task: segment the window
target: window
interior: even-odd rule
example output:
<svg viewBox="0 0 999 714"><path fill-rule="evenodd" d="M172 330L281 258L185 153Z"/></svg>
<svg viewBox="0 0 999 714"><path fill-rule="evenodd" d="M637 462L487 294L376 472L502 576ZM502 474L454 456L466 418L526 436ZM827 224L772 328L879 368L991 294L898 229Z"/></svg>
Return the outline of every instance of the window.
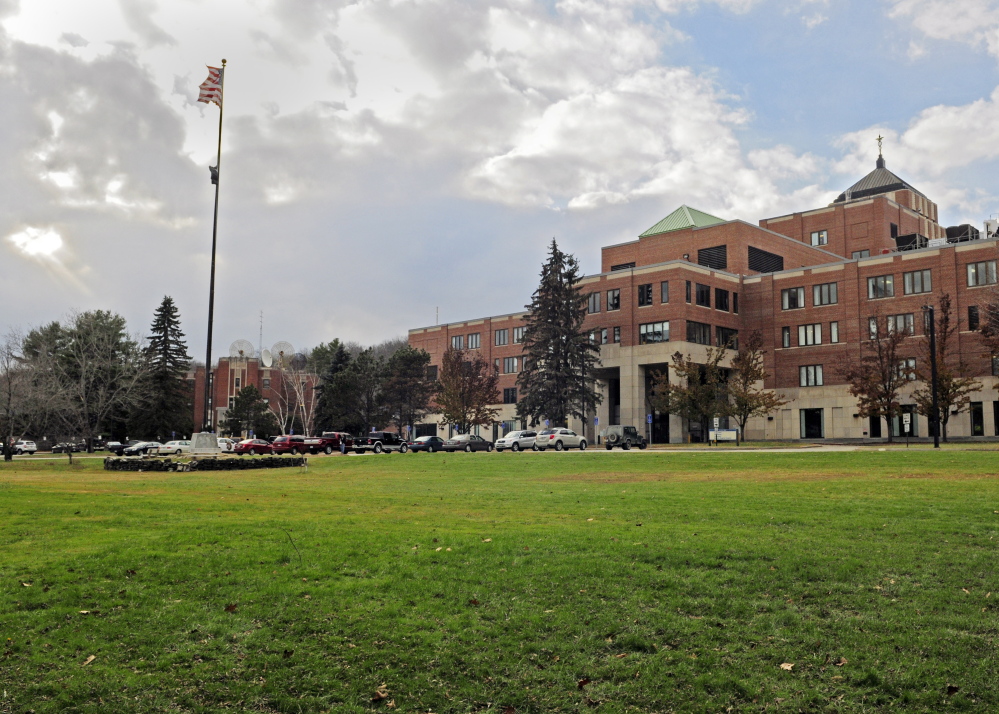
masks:
<svg viewBox="0 0 999 714"><path fill-rule="evenodd" d="M620 289L615 289L607 291L607 311L620 310Z"/></svg>
<svg viewBox="0 0 999 714"><path fill-rule="evenodd" d="M451 345L453 349L459 350L464 349L464 335L456 335L451 337Z"/></svg>
<svg viewBox="0 0 999 714"><path fill-rule="evenodd" d="M839 336L839 328L838 321L830 322L830 343L837 343L840 341Z"/></svg>
<svg viewBox="0 0 999 714"><path fill-rule="evenodd" d="M818 306L838 303L838 289L836 282L823 284L813 285L813 305Z"/></svg>
<svg viewBox="0 0 999 714"><path fill-rule="evenodd" d="M638 286L638 306L648 306L652 305L652 284L643 284Z"/></svg>
<svg viewBox="0 0 999 714"><path fill-rule="evenodd" d="M436 381L438 377L438 365L431 365L427 367L427 378L431 380Z"/></svg>
<svg viewBox="0 0 999 714"><path fill-rule="evenodd" d="M889 315L887 318L887 330L889 334L893 333L896 329L910 335L914 334L914 314L911 313L907 314Z"/></svg>
<svg viewBox="0 0 999 714"><path fill-rule="evenodd" d="M878 322L877 317L869 317L869 338L873 340L877 338L879 333Z"/></svg>
<svg viewBox="0 0 999 714"><path fill-rule="evenodd" d="M790 342L791 328L787 326L782 327L782 347L787 348L791 346Z"/></svg>
<svg viewBox="0 0 999 714"><path fill-rule="evenodd" d="M692 298L692 294L691 281L685 281L685 302L690 305Z"/></svg>
<svg viewBox="0 0 999 714"><path fill-rule="evenodd" d="M503 388L503 404L513 404L517 402L517 390L516 386L511 388Z"/></svg>
<svg viewBox="0 0 999 714"><path fill-rule="evenodd" d="M822 246L827 245L828 241L828 233L825 229L820 231L815 231L811 233L811 246Z"/></svg>
<svg viewBox="0 0 999 714"><path fill-rule="evenodd" d="M519 357L507 357L503 359L503 373L509 374L519 372Z"/></svg>
<svg viewBox="0 0 999 714"><path fill-rule="evenodd" d="M738 349L738 330L729 328L717 327L716 330L716 346L721 347L725 347L736 350Z"/></svg>
<svg viewBox="0 0 999 714"><path fill-rule="evenodd" d="M967 264L967 285L971 287L997 283L996 260Z"/></svg>
<svg viewBox="0 0 999 714"><path fill-rule="evenodd" d="M600 344L608 344L608 329L603 327L600 331Z"/></svg>
<svg viewBox="0 0 999 714"><path fill-rule="evenodd" d="M611 266L611 271L616 271L630 269L635 267L635 262L631 262L627 263L621 264Z"/></svg>
<svg viewBox="0 0 999 714"><path fill-rule="evenodd" d="M822 334L821 323L802 325L798 326L798 346L809 346L822 344Z"/></svg>
<svg viewBox="0 0 999 714"><path fill-rule="evenodd" d="M509 331L510 330L506 329L495 330L494 337L494 344L497 346L503 346L508 344Z"/></svg>
<svg viewBox="0 0 999 714"><path fill-rule="evenodd" d="M235 397L229 397L228 400L228 406L229 410L234 408L234 405Z"/></svg>
<svg viewBox="0 0 999 714"><path fill-rule="evenodd" d="M639 327L639 344L645 344L667 342L670 338L670 325L669 321L658 322L642 324Z"/></svg>
<svg viewBox="0 0 999 714"><path fill-rule="evenodd" d="M501 372L500 371L500 358L495 358L494 361L494 368L497 373Z"/></svg>
<svg viewBox="0 0 999 714"><path fill-rule="evenodd" d="M737 314L739 313L738 296L738 292L732 292L732 309L733 313Z"/></svg>
<svg viewBox="0 0 999 714"><path fill-rule="evenodd" d="M927 269L918 271L908 272L903 274L903 281L904 295L932 292L931 270Z"/></svg>
<svg viewBox="0 0 999 714"><path fill-rule="evenodd" d="M468 335L468 349L479 349L481 346L481 340L480 333L472 333Z"/></svg>
<svg viewBox="0 0 999 714"><path fill-rule="evenodd" d="M234 387L237 391L241 388L241 378L237 376L234 380Z"/></svg>
<svg viewBox="0 0 999 714"><path fill-rule="evenodd" d="M613 328L613 343L621 343L621 327L617 326Z"/></svg>
<svg viewBox="0 0 999 714"><path fill-rule="evenodd" d="M687 341L693 343L707 345L711 345L711 325L692 321L687 321Z"/></svg>
<svg viewBox="0 0 999 714"><path fill-rule="evenodd" d="M262 388L265 389L269 389L271 385L271 381L270 378L264 378L262 381Z"/></svg>
<svg viewBox="0 0 999 714"><path fill-rule="evenodd" d="M799 367L799 384L801 387L814 386L823 386L823 365L807 365Z"/></svg>
<svg viewBox="0 0 999 714"><path fill-rule="evenodd" d="M599 292L590 293L588 300L588 313L593 314L601 312L601 296Z"/></svg>
<svg viewBox="0 0 999 714"><path fill-rule="evenodd" d="M894 223L890 223L890 234L893 239L898 237L898 225Z"/></svg>
<svg viewBox="0 0 999 714"><path fill-rule="evenodd" d="M898 367L898 377L903 380L910 381L916 381L916 358L906 358L901 360L900 361Z"/></svg>
<svg viewBox="0 0 999 714"><path fill-rule="evenodd" d="M661 304L669 304L669 282L664 280L661 284Z"/></svg>
<svg viewBox="0 0 999 714"><path fill-rule="evenodd" d="M722 245L698 250L698 264L718 270L727 270L727 246Z"/></svg>
<svg viewBox="0 0 999 714"><path fill-rule="evenodd" d="M718 288L715 288L715 309L727 312L729 309L729 291Z"/></svg>
<svg viewBox="0 0 999 714"><path fill-rule="evenodd" d="M876 299L885 298L894 296L893 275L886 275L868 278L868 299Z"/></svg>
<svg viewBox="0 0 999 714"><path fill-rule="evenodd" d="M748 245L748 266L750 270L762 273L769 273L782 271L784 268L784 262L783 257Z"/></svg>
<svg viewBox="0 0 999 714"><path fill-rule="evenodd" d="M803 286L796 288L784 289L781 291L782 309L784 310L805 308L805 295Z"/></svg>
<svg viewBox="0 0 999 714"><path fill-rule="evenodd" d="M711 307L711 290L710 286L700 284L696 284L695 301L698 306Z"/></svg>
<svg viewBox="0 0 999 714"><path fill-rule="evenodd" d="M968 330L974 331L978 330L980 325L979 318L979 310L978 306L968 306ZM238 386L238 379L237 381L237 388Z"/></svg>
<svg viewBox="0 0 999 714"><path fill-rule="evenodd" d="M514 344L518 344L523 343L524 339L525 329L527 328L521 327L513 328L513 340Z"/></svg>
<svg viewBox="0 0 999 714"><path fill-rule="evenodd" d="M992 376L999 376L999 356L993 356L991 359L991 372ZM999 429L999 423L997 423L997 429Z"/></svg>
<svg viewBox="0 0 999 714"><path fill-rule="evenodd" d="M852 252L852 259L857 259L866 258L870 257L870 251L867 249L863 250L857 251Z"/></svg>

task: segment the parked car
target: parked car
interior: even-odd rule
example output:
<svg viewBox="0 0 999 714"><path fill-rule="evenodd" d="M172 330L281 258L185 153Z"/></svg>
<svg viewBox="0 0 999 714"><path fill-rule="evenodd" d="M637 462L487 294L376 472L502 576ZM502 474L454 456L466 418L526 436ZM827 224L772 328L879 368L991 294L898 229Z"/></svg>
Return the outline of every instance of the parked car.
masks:
<svg viewBox="0 0 999 714"><path fill-rule="evenodd" d="M221 451L230 453L233 452L237 441L227 438L218 438L217 442L219 447Z"/></svg>
<svg viewBox="0 0 999 714"><path fill-rule="evenodd" d="M454 435L452 438L445 441L444 450L448 452L463 451L467 452L478 451L486 451L491 452L494 447L493 443L488 441L477 435L471 434Z"/></svg>
<svg viewBox="0 0 999 714"><path fill-rule="evenodd" d="M272 453L276 455L282 455L286 454L297 455L307 453L309 449L306 443L306 437L299 435L285 435L275 438L271 443Z"/></svg>
<svg viewBox="0 0 999 714"><path fill-rule="evenodd" d="M115 453L119 456L124 456L124 450L142 442L139 440L128 440L123 444L119 442L112 442L108 444L108 450ZM112 444L118 444L113 449Z"/></svg>
<svg viewBox="0 0 999 714"><path fill-rule="evenodd" d="M549 448L559 451L570 448L578 448L585 451L587 444L586 439L567 428L555 428L540 431L536 439L536 444L539 450L543 451Z"/></svg>
<svg viewBox="0 0 999 714"><path fill-rule="evenodd" d="M502 452L505 448L515 452L530 448L536 451L538 450L536 443L537 431L531 430L519 430L517 431L511 431L495 442L494 446L497 451Z"/></svg>
<svg viewBox="0 0 999 714"><path fill-rule="evenodd" d="M437 436L423 436L415 439L408 444L410 450L415 453L422 451L429 453L433 453L444 449L444 440Z"/></svg>
<svg viewBox="0 0 999 714"><path fill-rule="evenodd" d="M341 451L341 446L345 450L352 448L353 441L353 437L349 434L342 432L324 432L321 436L306 438L306 445L309 449L310 453L315 454L322 452L326 454L331 454L335 451Z"/></svg>
<svg viewBox="0 0 999 714"><path fill-rule="evenodd" d="M645 449L647 445L647 440L638 431L635 426L616 425L612 425L603 430L602 435L606 449L610 450L616 446L620 447L625 450L629 450L632 446L636 446L641 449Z"/></svg>
<svg viewBox="0 0 999 714"><path fill-rule="evenodd" d="M115 441L110 441L106 443L106 448L109 452L118 454L124 447L121 442Z"/></svg>
<svg viewBox="0 0 999 714"><path fill-rule="evenodd" d="M12 448L14 453L18 455L25 453L34 454L37 450L36 442L25 440L20 440L15 442Z"/></svg>
<svg viewBox="0 0 999 714"><path fill-rule="evenodd" d="M260 439L247 439L239 442L235 445L233 452L240 456L247 454L251 455L264 454L272 454L272 445L267 441Z"/></svg>
<svg viewBox="0 0 999 714"><path fill-rule="evenodd" d="M189 453L191 448L191 442L188 440L172 440L158 447L155 450L151 449L146 453L154 453L161 456L170 455L179 455L183 453Z"/></svg>
<svg viewBox="0 0 999 714"><path fill-rule="evenodd" d="M61 442L54 445L51 450L51 453L75 453L79 451L78 445L70 442Z"/></svg>
<svg viewBox="0 0 999 714"><path fill-rule="evenodd" d="M355 452L360 454L369 451L379 453L397 451L405 454L409 448L408 442L397 433L381 431L375 431L353 438L353 447Z"/></svg>
<svg viewBox="0 0 999 714"><path fill-rule="evenodd" d="M134 456L147 455L152 450L154 454L158 448L163 445L159 442L149 441L141 441L123 449L123 456Z"/></svg>

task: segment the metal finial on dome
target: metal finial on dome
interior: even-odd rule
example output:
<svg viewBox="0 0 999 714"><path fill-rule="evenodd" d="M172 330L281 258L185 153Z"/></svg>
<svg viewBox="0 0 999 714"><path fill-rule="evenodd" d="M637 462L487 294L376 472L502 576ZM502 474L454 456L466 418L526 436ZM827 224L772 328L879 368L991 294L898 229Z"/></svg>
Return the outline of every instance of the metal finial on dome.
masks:
<svg viewBox="0 0 999 714"><path fill-rule="evenodd" d="M882 150L882 144L884 137L879 134L877 138L878 147L879 151L879 155L876 164L876 168L885 168L885 161L883 157Z"/></svg>

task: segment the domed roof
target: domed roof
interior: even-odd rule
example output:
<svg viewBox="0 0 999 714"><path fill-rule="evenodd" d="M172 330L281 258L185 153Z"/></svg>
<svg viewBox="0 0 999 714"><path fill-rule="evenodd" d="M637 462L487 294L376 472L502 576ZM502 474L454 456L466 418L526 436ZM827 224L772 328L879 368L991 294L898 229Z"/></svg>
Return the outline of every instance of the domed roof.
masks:
<svg viewBox="0 0 999 714"><path fill-rule="evenodd" d="M884 157L879 155L876 164L876 168L836 198L834 204L892 192L899 190L909 190L925 198L925 195L887 169Z"/></svg>
<svg viewBox="0 0 999 714"><path fill-rule="evenodd" d="M698 228L725 223L725 220L684 204L649 229L640 234L640 238L688 228Z"/></svg>

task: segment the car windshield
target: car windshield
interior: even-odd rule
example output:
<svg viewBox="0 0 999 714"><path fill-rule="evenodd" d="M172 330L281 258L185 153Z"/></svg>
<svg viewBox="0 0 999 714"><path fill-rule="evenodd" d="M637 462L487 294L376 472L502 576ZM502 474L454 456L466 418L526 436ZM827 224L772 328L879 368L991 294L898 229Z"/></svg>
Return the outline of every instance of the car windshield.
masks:
<svg viewBox="0 0 999 714"><path fill-rule="evenodd" d="M522 432L518 431L514 431L507 433L504 438L511 439L519 438L521 436Z"/></svg>
<svg viewBox="0 0 999 714"><path fill-rule="evenodd" d="M546 429L539 432L538 435L549 435L557 432L553 429Z"/></svg>

